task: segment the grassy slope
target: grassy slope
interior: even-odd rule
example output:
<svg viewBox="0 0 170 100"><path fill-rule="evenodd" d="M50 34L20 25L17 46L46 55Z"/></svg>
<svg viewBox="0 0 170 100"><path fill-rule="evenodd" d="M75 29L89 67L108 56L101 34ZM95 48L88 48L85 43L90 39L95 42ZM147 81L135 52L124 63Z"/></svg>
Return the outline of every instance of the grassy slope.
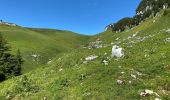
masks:
<svg viewBox="0 0 170 100"><path fill-rule="evenodd" d="M17 49L20 49L22 53L23 57L25 61L23 69L23 72L27 72L38 67L43 65L49 61L49 59L51 59L60 53L65 52L72 50L73 50L81 43L86 39L89 37L85 36L84 36L76 34L72 32L64 31L53 30L47 29L49 30L41 29L33 29L18 27L8 26L4 25L0 25L0 31L5 37L8 41L10 45L11 46L12 46L13 53L16 52ZM33 57L30 56L34 54L39 55L40 55L39 60L40 61L33 61ZM47 33L49 34L46 34ZM64 41L66 42L63 42Z"/></svg>
<svg viewBox="0 0 170 100"><path fill-rule="evenodd" d="M169 63L170 55L170 43L165 41L166 38L170 38L170 33L164 31L170 28L170 15L165 15L167 16L157 17L146 21L140 25L131 30L120 33L113 33L109 31L102 33L99 35L92 37L93 42L96 38L100 38L103 42L103 44L108 45L106 48L96 49L78 49L74 51L68 53L62 54L54 59L51 64L38 69L26 74L29 79L30 86L33 86L29 92L20 91L18 92L16 87L23 82L21 80L23 76L18 77L4 82L0 85L0 97L3 99L9 95L17 100L37 100L42 99L44 95L50 100L56 100L60 99L69 100L86 100L97 99L101 100L106 99L113 100L135 100L144 99L154 100L155 96L144 97L140 97L139 93L145 89L149 89L154 91L159 94L162 100L169 100L170 94L170 61ZM111 50L112 46L110 44L111 42L115 43L120 46L124 48L125 57L119 59L111 58L107 67L102 63L103 59L108 59L111 54ZM85 57L90 56L88 55L94 54L100 56L96 60L89 62L86 64L83 63ZM125 85L119 85L116 83L116 79L125 80ZM130 39L126 39L132 35L136 32L140 32L136 36ZM139 78L135 80L131 77L131 73L132 74L136 75ZM138 38L142 38L145 37L145 40L138 42ZM143 74L141 75L137 75L137 71ZM23 86L22 88L27 89L27 86ZM156 20L155 24L152 20ZM121 72L126 72L122 75ZM34 93L37 89L38 92ZM104 55L105 52L108 55ZM130 80L132 83L128 83ZM119 38L119 40L115 39ZM60 69L64 69L61 71Z"/></svg>

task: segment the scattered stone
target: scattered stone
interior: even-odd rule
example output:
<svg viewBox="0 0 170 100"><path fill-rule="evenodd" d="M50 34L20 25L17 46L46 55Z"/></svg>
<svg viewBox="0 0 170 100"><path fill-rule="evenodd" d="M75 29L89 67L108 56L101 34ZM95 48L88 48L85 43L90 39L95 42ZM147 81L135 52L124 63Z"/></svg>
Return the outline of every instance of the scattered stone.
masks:
<svg viewBox="0 0 170 100"><path fill-rule="evenodd" d="M170 42L170 38L166 38L165 41L166 42Z"/></svg>
<svg viewBox="0 0 170 100"><path fill-rule="evenodd" d="M152 95L156 95L154 96L160 97L157 93L151 90L146 89L140 93L140 96L146 97Z"/></svg>
<svg viewBox="0 0 170 100"><path fill-rule="evenodd" d="M106 58L109 62L111 59L111 57L106 57Z"/></svg>
<svg viewBox="0 0 170 100"><path fill-rule="evenodd" d="M112 57L118 57L119 58L124 56L124 54L122 48L116 45L115 44L112 48Z"/></svg>
<svg viewBox="0 0 170 100"><path fill-rule="evenodd" d="M35 58L39 56L35 54L32 54L34 55L30 55Z"/></svg>
<svg viewBox="0 0 170 100"><path fill-rule="evenodd" d="M156 97L155 100L162 100L160 98Z"/></svg>
<svg viewBox="0 0 170 100"><path fill-rule="evenodd" d="M150 96L144 92L141 92L140 95L141 96L145 97L148 96Z"/></svg>
<svg viewBox="0 0 170 100"><path fill-rule="evenodd" d="M154 94L158 97L160 97L160 95L158 95L155 91Z"/></svg>
<svg viewBox="0 0 170 100"><path fill-rule="evenodd" d="M114 45L114 43L112 42L109 44Z"/></svg>
<svg viewBox="0 0 170 100"><path fill-rule="evenodd" d="M83 86L83 83L80 83L81 86Z"/></svg>
<svg viewBox="0 0 170 100"><path fill-rule="evenodd" d="M6 100L11 100L12 98L12 96L8 94L6 97Z"/></svg>
<svg viewBox="0 0 170 100"><path fill-rule="evenodd" d="M82 80L86 78L87 77L83 74L80 75L80 80Z"/></svg>
<svg viewBox="0 0 170 100"><path fill-rule="evenodd" d="M169 95L170 91L168 94L168 91L163 89L164 90L161 90L164 95Z"/></svg>
<svg viewBox="0 0 170 100"><path fill-rule="evenodd" d="M108 65L108 61L104 60L103 61L104 65Z"/></svg>
<svg viewBox="0 0 170 100"><path fill-rule="evenodd" d="M61 58L58 58L58 60L61 60Z"/></svg>
<svg viewBox="0 0 170 100"><path fill-rule="evenodd" d="M62 67L61 69L60 67L59 72L63 71Z"/></svg>
<svg viewBox="0 0 170 100"><path fill-rule="evenodd" d="M139 96L143 96L144 97L152 95L154 92L151 90L146 90L148 89L145 90L139 94L141 95Z"/></svg>
<svg viewBox="0 0 170 100"><path fill-rule="evenodd" d="M132 35L134 37L140 32L137 32Z"/></svg>
<svg viewBox="0 0 170 100"><path fill-rule="evenodd" d="M87 61L83 61L84 64L87 64Z"/></svg>
<svg viewBox="0 0 170 100"><path fill-rule="evenodd" d="M114 39L117 41L120 39L118 38Z"/></svg>
<svg viewBox="0 0 170 100"><path fill-rule="evenodd" d="M170 29L169 29L164 32L168 32L169 34L170 30Z"/></svg>
<svg viewBox="0 0 170 100"><path fill-rule="evenodd" d="M149 55L147 54L143 55L146 57L149 57Z"/></svg>
<svg viewBox="0 0 170 100"><path fill-rule="evenodd" d="M129 36L128 37L127 39L131 39L133 37Z"/></svg>
<svg viewBox="0 0 170 100"><path fill-rule="evenodd" d="M137 71L136 70L136 74L140 76L143 74L141 73Z"/></svg>
<svg viewBox="0 0 170 100"><path fill-rule="evenodd" d="M83 96L88 96L92 94L89 92L85 93L84 92Z"/></svg>
<svg viewBox="0 0 170 100"><path fill-rule="evenodd" d="M45 96L44 95L43 100L47 100L47 97Z"/></svg>
<svg viewBox="0 0 170 100"><path fill-rule="evenodd" d="M153 20L153 24L154 23L157 21Z"/></svg>
<svg viewBox="0 0 170 100"><path fill-rule="evenodd" d="M36 54L32 54L29 56L31 56L33 61L37 61L37 63L40 59L40 55Z"/></svg>
<svg viewBox="0 0 170 100"><path fill-rule="evenodd" d="M92 55L85 58L86 61L91 61L96 59L97 57L98 59L98 56Z"/></svg>
<svg viewBox="0 0 170 100"><path fill-rule="evenodd" d="M118 80L116 81L118 85L122 85L126 83L125 82L124 80Z"/></svg>
<svg viewBox="0 0 170 100"><path fill-rule="evenodd" d="M127 82L130 84L133 82L131 81Z"/></svg>
<svg viewBox="0 0 170 100"><path fill-rule="evenodd" d="M150 95L154 93L152 90L147 90L146 88L145 93L146 93Z"/></svg>
<svg viewBox="0 0 170 100"><path fill-rule="evenodd" d="M94 48L92 49L99 48L103 48L103 45L101 43L103 42L99 39L98 39L94 42L90 42L89 44L89 48Z"/></svg>
<svg viewBox="0 0 170 100"><path fill-rule="evenodd" d="M50 59L48 59L50 60L46 63L49 64L53 61Z"/></svg>
<svg viewBox="0 0 170 100"><path fill-rule="evenodd" d="M131 74L131 76L135 81L137 78L137 76L133 74Z"/></svg>

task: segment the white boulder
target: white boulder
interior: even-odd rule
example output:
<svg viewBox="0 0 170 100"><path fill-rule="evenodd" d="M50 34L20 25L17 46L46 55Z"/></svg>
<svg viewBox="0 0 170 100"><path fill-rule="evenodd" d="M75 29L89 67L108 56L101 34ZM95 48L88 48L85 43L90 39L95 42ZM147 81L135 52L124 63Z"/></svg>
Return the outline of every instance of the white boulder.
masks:
<svg viewBox="0 0 170 100"><path fill-rule="evenodd" d="M120 47L116 45L115 44L112 48L112 57L118 57L119 58L124 56L123 49Z"/></svg>

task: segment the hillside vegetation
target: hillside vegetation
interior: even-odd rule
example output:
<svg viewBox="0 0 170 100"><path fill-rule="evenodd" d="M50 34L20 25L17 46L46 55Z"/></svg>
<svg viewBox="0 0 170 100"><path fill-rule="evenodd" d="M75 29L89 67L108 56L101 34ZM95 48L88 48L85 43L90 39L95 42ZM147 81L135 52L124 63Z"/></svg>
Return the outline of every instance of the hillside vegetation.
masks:
<svg viewBox="0 0 170 100"><path fill-rule="evenodd" d="M128 30L118 33L114 32L114 33L110 30L94 36L90 38L88 42L84 46L72 51L63 53L55 57L49 64L18 77L8 80L0 84L0 99L27 100L42 100L44 96L49 100L117 100L170 100L170 22L170 14L169 10L164 10L159 13L156 17L151 17L146 20L139 25ZM16 44L17 47L22 47L23 52L27 48L28 44L32 44L31 50L41 51L41 53L53 54L52 50L56 50L53 45L53 43L57 46L55 39L57 40L57 35L55 38L49 31L56 33L52 30L43 29L43 31L40 29L27 29L23 28L5 27L3 29L5 33L5 28L7 28L6 35L13 45ZM119 57L112 57L112 48L114 44L122 48L123 56ZM23 35L22 32L26 34L25 38L31 41L26 43L22 42L17 43L13 42L12 37L16 36ZM40 38L37 44L33 44L34 38ZM7 36L12 31L17 32L15 33L20 35L13 35ZM61 48L56 49L59 51L65 47ZM48 40L49 45L44 42ZM20 32L16 31L20 28ZM49 40L53 37L54 40ZM29 35L32 38L28 38ZM37 49L37 46L41 48ZM42 47L48 47L45 49ZM47 51L51 48L51 51ZM11 31L7 30L11 29ZM42 43L41 45L38 44Z"/></svg>
<svg viewBox="0 0 170 100"><path fill-rule="evenodd" d="M53 57L56 57L58 54L73 50L77 48L82 43L88 40L88 36L85 36L81 35L68 31L57 30L47 29L33 29L16 26L12 26L0 24L0 31L4 37L5 37L12 49L12 52L15 53L19 48L20 50L25 62L24 63L22 70L23 73L28 72L32 70L50 62Z"/></svg>

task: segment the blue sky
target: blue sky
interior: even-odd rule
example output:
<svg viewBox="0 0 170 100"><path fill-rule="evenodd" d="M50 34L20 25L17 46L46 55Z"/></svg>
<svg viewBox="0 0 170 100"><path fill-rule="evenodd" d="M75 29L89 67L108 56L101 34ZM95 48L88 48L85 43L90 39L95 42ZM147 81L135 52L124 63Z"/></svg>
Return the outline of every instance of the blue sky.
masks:
<svg viewBox="0 0 170 100"><path fill-rule="evenodd" d="M135 11L140 1L141 0L0 0L0 19L18 24L19 25L27 27L44 28L51 28L55 29L68 30L83 34L96 34L101 32L104 31L105 26L113 22L117 22L120 19L124 17L130 17L134 15L135 15Z"/></svg>

